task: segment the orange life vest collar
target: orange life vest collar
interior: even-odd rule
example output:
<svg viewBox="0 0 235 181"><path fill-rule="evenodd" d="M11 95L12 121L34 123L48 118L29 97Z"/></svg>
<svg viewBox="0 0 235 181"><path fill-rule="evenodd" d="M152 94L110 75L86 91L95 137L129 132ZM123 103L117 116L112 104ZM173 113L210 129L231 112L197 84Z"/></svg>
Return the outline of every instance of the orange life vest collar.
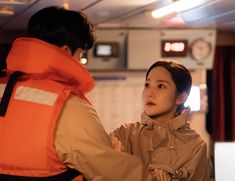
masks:
<svg viewBox="0 0 235 181"><path fill-rule="evenodd" d="M70 86L75 90L77 89L84 94L92 90L94 86L94 81L92 77L85 67L81 64L75 59L60 48L38 39L34 38L19 38L14 41L11 49L7 58L7 71L12 72L19 71L39 77L41 77L57 81Z"/></svg>

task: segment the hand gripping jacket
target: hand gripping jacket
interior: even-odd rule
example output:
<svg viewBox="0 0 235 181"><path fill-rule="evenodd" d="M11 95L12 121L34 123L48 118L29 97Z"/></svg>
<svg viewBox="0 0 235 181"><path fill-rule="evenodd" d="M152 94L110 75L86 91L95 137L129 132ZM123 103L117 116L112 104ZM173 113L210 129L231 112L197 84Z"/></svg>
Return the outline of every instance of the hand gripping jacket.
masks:
<svg viewBox="0 0 235 181"><path fill-rule="evenodd" d="M70 169L60 161L57 155L54 144L54 131L56 126L56 122L60 114L62 108L66 100L71 93L76 95L86 100L84 94L93 88L94 82L91 76L83 66L70 56L65 53L59 48L37 39L27 38L19 38L14 42L7 59L7 72L11 77L8 76L0 79L0 109L3 114L0 117L0 175L9 175L29 177L38 177L53 178L57 181L56 176L65 173ZM15 84L8 86L15 75L20 75L18 79L13 80ZM10 88L8 87L12 87L12 94L9 96ZM5 97L9 97L9 101L6 101Z"/></svg>

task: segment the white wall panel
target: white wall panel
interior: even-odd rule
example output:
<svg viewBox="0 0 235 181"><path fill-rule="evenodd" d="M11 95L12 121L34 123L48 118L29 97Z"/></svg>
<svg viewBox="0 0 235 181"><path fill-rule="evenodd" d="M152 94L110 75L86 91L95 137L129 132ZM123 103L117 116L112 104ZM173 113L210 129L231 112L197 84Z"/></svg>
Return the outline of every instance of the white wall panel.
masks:
<svg viewBox="0 0 235 181"><path fill-rule="evenodd" d="M160 58L160 41L159 43L160 35L160 31L158 30L129 30L128 35L128 46L127 50L128 54L127 63L127 68L130 69L147 69L152 64Z"/></svg>

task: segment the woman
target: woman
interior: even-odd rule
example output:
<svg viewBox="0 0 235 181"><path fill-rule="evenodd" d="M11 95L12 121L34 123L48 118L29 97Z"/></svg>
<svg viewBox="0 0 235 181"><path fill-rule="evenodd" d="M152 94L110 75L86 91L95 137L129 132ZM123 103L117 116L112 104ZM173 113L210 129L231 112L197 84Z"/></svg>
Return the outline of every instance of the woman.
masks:
<svg viewBox="0 0 235 181"><path fill-rule="evenodd" d="M181 64L171 61L158 61L151 66L147 72L146 76L145 85L142 95L143 101L144 111L141 116L141 122L126 124L116 129L110 134L112 139L113 145L116 149L138 156L145 166L143 181L157 180L168 181L168 180L181 181L185 180L190 181L208 181L210 173L209 168L209 161L207 157L207 148L206 144L196 132L190 128L188 123L189 109L184 107L184 103L188 97L192 83L191 73Z"/></svg>

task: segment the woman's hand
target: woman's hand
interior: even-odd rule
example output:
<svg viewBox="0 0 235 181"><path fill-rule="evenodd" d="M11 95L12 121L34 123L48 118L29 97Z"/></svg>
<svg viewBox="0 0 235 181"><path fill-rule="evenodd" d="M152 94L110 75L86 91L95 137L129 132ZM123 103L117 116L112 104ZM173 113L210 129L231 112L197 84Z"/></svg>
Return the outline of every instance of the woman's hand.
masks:
<svg viewBox="0 0 235 181"><path fill-rule="evenodd" d="M119 138L114 137L116 136L110 135L110 137L112 145L113 148L118 151L124 151L124 148L122 144L118 139Z"/></svg>
<svg viewBox="0 0 235 181"><path fill-rule="evenodd" d="M153 177L153 181L171 181L171 176L168 174L169 173L163 170L157 169L155 169L151 171L150 172Z"/></svg>

